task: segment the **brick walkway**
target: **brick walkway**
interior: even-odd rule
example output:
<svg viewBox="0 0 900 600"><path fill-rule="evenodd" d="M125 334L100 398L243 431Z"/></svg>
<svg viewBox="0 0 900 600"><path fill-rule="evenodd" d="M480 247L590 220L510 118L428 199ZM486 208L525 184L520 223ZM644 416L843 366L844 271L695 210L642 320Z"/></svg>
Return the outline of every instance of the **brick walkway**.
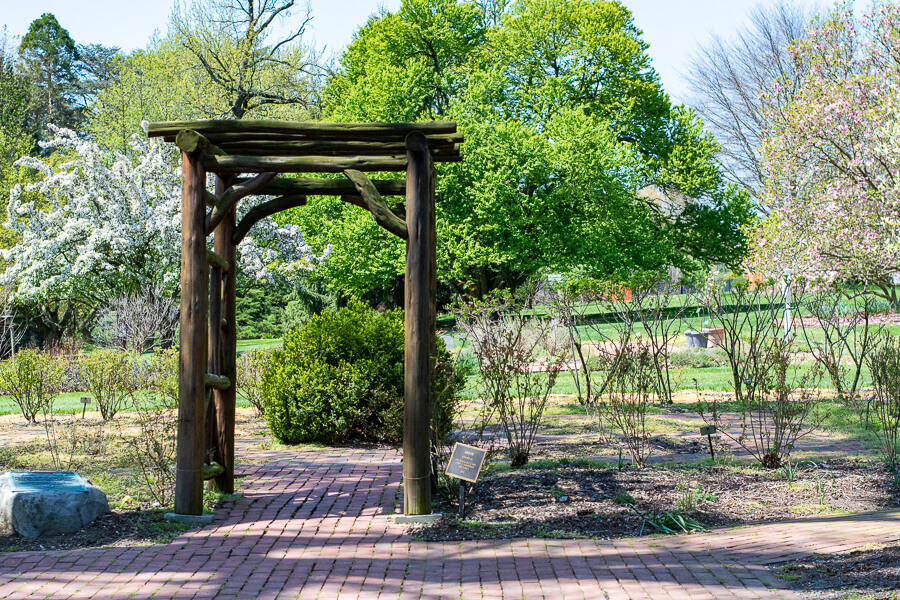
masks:
<svg viewBox="0 0 900 600"><path fill-rule="evenodd" d="M835 552L874 543L900 540L900 511L826 518L742 528L701 535L622 539L609 541L524 539L505 541L425 543L412 540L390 518L400 500L400 461L397 452L348 449L267 453L267 464L244 468L241 486L246 495L218 512L211 526L185 533L168 545L79 551L0 554L0 597L9 600L28 598L247 598L355 599L406 598L444 599L557 598L585 600L626 598L662 600L701 599L795 598L769 571L766 565L818 552Z"/></svg>

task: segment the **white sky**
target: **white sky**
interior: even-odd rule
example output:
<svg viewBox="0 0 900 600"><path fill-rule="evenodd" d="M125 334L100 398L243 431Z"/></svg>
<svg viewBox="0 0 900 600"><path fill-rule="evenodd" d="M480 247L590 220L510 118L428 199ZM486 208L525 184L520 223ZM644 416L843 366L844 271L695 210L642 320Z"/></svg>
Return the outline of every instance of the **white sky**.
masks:
<svg viewBox="0 0 900 600"><path fill-rule="evenodd" d="M706 40L711 32L726 36L740 27L748 10L758 0L622 0L633 12L637 26L643 30L645 39L650 45L649 52L666 90L677 101L685 101L687 92L682 75L697 44ZM98 43L119 47L127 51L144 47L154 30L165 31L173 0L0 0L0 25L6 25L10 35L23 35L31 22L47 11L53 13L78 44ZM330 53L336 53L349 42L356 29L382 5L391 10L398 8L402 0L310 0L313 16L310 40L318 47L326 46Z"/></svg>

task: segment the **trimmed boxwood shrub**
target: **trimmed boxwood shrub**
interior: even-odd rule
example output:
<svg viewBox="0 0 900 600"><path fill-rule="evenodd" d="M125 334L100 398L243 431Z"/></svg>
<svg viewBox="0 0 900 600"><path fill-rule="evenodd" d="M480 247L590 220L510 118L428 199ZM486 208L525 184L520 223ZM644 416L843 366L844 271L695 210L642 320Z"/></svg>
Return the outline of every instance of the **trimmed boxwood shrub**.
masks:
<svg viewBox="0 0 900 600"><path fill-rule="evenodd" d="M269 367L263 377L261 389L266 421L273 435L284 443L318 442L333 443L359 438L399 443L402 439L403 417L403 375L404 329L402 313L398 310L379 313L355 300L340 310L327 309L286 335L282 349L275 352ZM439 358L448 359L449 354L438 339ZM435 381L437 389L445 389L447 382ZM446 378L439 369L435 379ZM454 410L452 401L446 410Z"/></svg>

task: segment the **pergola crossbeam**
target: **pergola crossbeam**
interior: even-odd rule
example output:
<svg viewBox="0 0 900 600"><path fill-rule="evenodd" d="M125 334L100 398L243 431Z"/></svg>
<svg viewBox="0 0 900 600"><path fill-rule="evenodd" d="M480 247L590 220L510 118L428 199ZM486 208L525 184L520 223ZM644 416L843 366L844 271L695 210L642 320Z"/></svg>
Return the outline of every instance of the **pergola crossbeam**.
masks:
<svg viewBox="0 0 900 600"><path fill-rule="evenodd" d="M357 191L355 185L344 177L324 179L320 178L306 178L302 177L290 178L278 177L257 193L261 195L278 196L282 195L327 196L337 196L356 195ZM371 180L375 187L382 196L405 196L406 188L405 178L396 180ZM236 183L244 180L237 178Z"/></svg>
<svg viewBox="0 0 900 600"><path fill-rule="evenodd" d="M180 131L175 137L174 142L183 152L190 153L203 149L207 155L221 155L225 152L209 141L206 137L194 130L186 129Z"/></svg>
<svg viewBox="0 0 900 600"><path fill-rule="evenodd" d="M272 171L284 173L340 173L347 169L372 172L405 171L407 166L405 157L393 156L307 156L300 157L281 156L224 155L220 156L207 156L202 164L206 170L216 173L238 173Z"/></svg>
<svg viewBox="0 0 900 600"><path fill-rule="evenodd" d="M219 147L225 154L238 153L248 155L268 155L291 156L324 155L332 156L355 155L403 155L405 148L403 142L380 143L376 142L342 141L318 141L283 139L277 140L252 140L243 140L220 142ZM459 134L440 136L440 142L430 144L429 148L433 156L450 155L459 153Z"/></svg>

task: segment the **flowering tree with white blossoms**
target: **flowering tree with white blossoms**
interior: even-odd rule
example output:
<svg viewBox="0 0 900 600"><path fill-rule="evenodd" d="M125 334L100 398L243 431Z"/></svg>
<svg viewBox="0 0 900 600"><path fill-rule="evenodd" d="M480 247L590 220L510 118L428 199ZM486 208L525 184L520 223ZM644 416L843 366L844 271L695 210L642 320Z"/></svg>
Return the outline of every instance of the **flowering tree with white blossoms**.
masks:
<svg viewBox="0 0 900 600"><path fill-rule="evenodd" d="M118 154L112 163L96 145L78 139L74 131L52 127L56 137L42 144L43 148L61 153L64 159L56 168L36 157L24 157L15 164L38 170L45 175L41 181L25 186L17 185L11 191L8 209L8 226L21 236L21 241L12 248L3 252L3 258L11 263L5 277L16 282L18 299L26 302L60 298L97 304L117 294L160 279L170 287L176 282L180 254L177 216L180 204L176 172L159 147L136 139L137 161Z"/></svg>
<svg viewBox="0 0 900 600"><path fill-rule="evenodd" d="M21 158L17 164L43 172L44 178L35 184L15 186L10 195L7 226L19 234L21 241L1 254L9 264L3 279L15 286L15 298L22 304L41 307L38 316L51 337L72 328L77 317L84 328L95 312L114 298L149 285L160 285L175 296L179 282L181 178L173 148L134 136L132 156L106 154L95 144L79 139L73 131L52 127L55 137L41 146L64 156L56 167L36 157ZM247 276L268 281L294 281L324 260L312 252L295 226L280 227L267 218L256 225L238 248L239 262ZM253 198L244 201L240 213L252 208Z"/></svg>
<svg viewBox="0 0 900 600"><path fill-rule="evenodd" d="M847 5L816 21L811 29L792 49L794 60L806 67L797 89L789 90L780 82L762 96L772 125L764 137L763 150L767 175L765 198L773 210L771 216L759 224L752 253L754 268L777 277L785 267L813 281L825 284L850 281L876 285L883 296L897 302L892 274L900 270L900 144L897 137L900 102L900 5L878 3L859 23Z"/></svg>
<svg viewBox="0 0 900 600"><path fill-rule="evenodd" d="M279 225L271 218L266 218L255 224L248 234L237 247L240 272L245 276L263 282L292 286L301 285L307 274L326 259L332 250L330 244L325 248L321 256L317 256L305 242L299 227L293 224ZM243 201L238 210L238 221L255 203L252 197Z"/></svg>

